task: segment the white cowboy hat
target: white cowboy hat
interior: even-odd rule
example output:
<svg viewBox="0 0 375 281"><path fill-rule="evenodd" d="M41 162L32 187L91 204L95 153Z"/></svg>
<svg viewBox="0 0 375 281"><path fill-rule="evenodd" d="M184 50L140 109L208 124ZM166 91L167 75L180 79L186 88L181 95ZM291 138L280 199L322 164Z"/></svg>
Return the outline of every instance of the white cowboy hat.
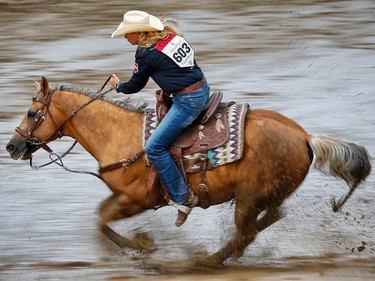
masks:
<svg viewBox="0 0 375 281"><path fill-rule="evenodd" d="M159 31L164 30L164 26L162 22L156 17L145 12L136 10L132 10L125 13L123 17L123 21L119 25L117 29L112 33L111 37L113 38L127 33L136 32L155 31Z"/></svg>

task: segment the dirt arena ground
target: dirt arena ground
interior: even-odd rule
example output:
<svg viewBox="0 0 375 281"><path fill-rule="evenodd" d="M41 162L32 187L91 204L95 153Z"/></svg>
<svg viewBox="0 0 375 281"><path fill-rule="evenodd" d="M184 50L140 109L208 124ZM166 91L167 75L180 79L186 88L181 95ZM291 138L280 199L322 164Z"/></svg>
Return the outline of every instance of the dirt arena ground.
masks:
<svg viewBox="0 0 375 281"><path fill-rule="evenodd" d="M111 73L115 73L124 80L130 77L134 61L134 48L122 39L111 39L110 35L120 22L125 11L133 9L145 10L159 16L165 14L182 22L180 28L195 48L198 63L204 71L212 91L223 90L226 99L250 103L251 107L275 110L297 121L310 133L322 133L363 144L375 157L375 55L375 2L371 0L343 1L304 0L282 1L190 1L184 4L168 0L154 1L140 0L130 4L125 1L0 1L0 62L0 148L0 280L254 280L258 281L281 280L375 280L375 177L373 172L339 213L333 213L329 203L332 197L338 198L349 190L344 182L323 175L312 169L301 187L284 204L285 217L260 234L239 259L230 259L221 267L208 267L201 264L206 255L219 250L234 232L233 207L230 203L204 210L195 208L185 225L179 229L174 227L175 209L168 207L152 211L112 225L119 232L127 237L144 231L155 239L156 250L150 253L118 248L101 234L96 225L98 203L109 195L108 187L92 176L71 174L56 166L37 171L30 169L28 162L12 161L4 148L28 108L35 91L32 81L44 76L52 82L65 82L97 90ZM65 161L70 168L96 171L97 163L79 146ZM153 106L153 95L156 85L150 81L149 85L134 98L143 98ZM57 153L62 153L71 145L72 139L64 138L51 145ZM33 160L40 164L49 160L46 152L37 152Z"/></svg>

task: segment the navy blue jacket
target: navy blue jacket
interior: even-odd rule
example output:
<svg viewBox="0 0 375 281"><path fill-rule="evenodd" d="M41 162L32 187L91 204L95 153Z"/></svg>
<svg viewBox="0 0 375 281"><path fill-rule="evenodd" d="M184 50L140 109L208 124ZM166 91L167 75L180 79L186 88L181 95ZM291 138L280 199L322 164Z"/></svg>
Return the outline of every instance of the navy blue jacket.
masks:
<svg viewBox="0 0 375 281"><path fill-rule="evenodd" d="M155 44L148 48L138 48L135 55L135 65L133 75L128 82L119 84L117 90L118 92L122 92L126 94L130 94L138 92L144 88L150 77L151 77L162 90L167 93L173 93L196 83L205 78L201 70L195 61L193 67L180 68L173 60L163 53L156 49Z"/></svg>

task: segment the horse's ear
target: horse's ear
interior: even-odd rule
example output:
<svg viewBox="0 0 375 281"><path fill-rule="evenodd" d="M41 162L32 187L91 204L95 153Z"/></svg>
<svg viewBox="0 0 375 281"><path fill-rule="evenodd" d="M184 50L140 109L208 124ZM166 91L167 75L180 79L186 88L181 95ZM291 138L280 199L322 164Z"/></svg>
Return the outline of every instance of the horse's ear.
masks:
<svg viewBox="0 0 375 281"><path fill-rule="evenodd" d="M34 84L36 88L37 92L40 92L41 86L39 82L35 81L34 80Z"/></svg>
<svg viewBox="0 0 375 281"><path fill-rule="evenodd" d="M49 85L48 80L44 77L42 77L41 82L40 93L44 96L48 93L49 89Z"/></svg>

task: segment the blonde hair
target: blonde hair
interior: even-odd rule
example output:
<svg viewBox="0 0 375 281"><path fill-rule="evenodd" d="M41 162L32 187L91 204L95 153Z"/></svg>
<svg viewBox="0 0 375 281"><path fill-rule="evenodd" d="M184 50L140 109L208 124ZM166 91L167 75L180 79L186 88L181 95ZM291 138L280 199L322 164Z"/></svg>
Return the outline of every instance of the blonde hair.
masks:
<svg viewBox="0 0 375 281"><path fill-rule="evenodd" d="M170 22L177 26L181 23L177 21L172 19L167 19L161 18L161 20L164 26L164 30L160 31L141 32L139 37L138 40L138 48L147 48L151 46L157 42L157 41L165 39L171 34L182 35L181 33L169 25L167 24Z"/></svg>

